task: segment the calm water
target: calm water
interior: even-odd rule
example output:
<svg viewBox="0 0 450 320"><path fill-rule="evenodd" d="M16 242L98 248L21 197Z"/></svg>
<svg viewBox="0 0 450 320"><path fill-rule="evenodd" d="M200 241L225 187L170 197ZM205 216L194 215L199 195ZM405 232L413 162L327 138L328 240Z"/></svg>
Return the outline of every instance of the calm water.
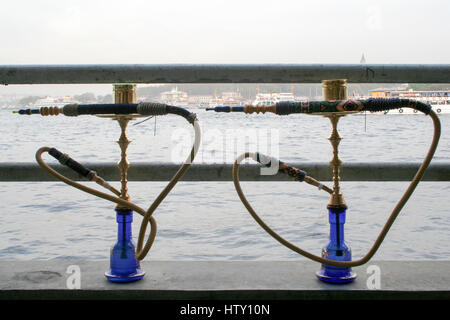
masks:
<svg viewBox="0 0 450 320"><path fill-rule="evenodd" d="M12 183L0 182L0 197L4 212L0 217L0 260L59 259L107 259L116 235L114 204L71 188L62 183ZM158 224L158 234L154 245L146 259L161 260L278 260L303 259L268 236L253 220L241 203L231 182L180 182L154 214ZM202 125L203 142L195 163L231 163L237 155L246 150L257 150L277 155L286 162L325 162L331 159L330 126L328 119L314 116L296 115L285 117L270 115L216 114L199 110L197 114ZM120 152L117 143L120 133L118 124L112 120L86 116L73 119L66 117L17 116L0 109L1 125L0 162L33 162L35 150L44 145L56 147L81 162L105 162L118 161ZM344 162L417 162L422 160L431 141L433 127L430 119L422 115L353 115L341 119L339 129L341 135L340 156ZM450 260L450 241L449 182L421 182L374 258L381 260ZM329 196L308 185L291 182L242 182L243 187L256 210L276 231L303 248L319 254L322 246L327 243L328 227L326 206ZM354 258L359 258L369 249L408 183L398 182L344 182L341 189L349 206L346 227L346 240L352 248ZM180 162L184 160L192 142L192 130L185 120L174 116L154 118L135 126L130 123L127 133L132 142L128 149L129 162ZM145 208L151 204L166 182L129 182L129 192L134 202ZM441 115L442 135L434 162L450 162L450 115ZM136 236L141 218L136 214L134 226Z"/></svg>

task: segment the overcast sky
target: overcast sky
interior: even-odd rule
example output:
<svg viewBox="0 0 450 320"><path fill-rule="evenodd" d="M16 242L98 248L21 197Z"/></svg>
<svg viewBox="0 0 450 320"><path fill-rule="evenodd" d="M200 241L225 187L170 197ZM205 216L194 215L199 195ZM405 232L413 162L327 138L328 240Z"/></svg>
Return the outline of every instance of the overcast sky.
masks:
<svg viewBox="0 0 450 320"><path fill-rule="evenodd" d="M322 0L313 1L287 0L266 1L234 0L182 1L174 0L152 1L146 0L106 1L84 0L68 1L58 0L0 0L0 31L1 39L0 64L68 64L117 63L359 63L363 52L368 63L450 63L450 1L442 0L400 1Z"/></svg>

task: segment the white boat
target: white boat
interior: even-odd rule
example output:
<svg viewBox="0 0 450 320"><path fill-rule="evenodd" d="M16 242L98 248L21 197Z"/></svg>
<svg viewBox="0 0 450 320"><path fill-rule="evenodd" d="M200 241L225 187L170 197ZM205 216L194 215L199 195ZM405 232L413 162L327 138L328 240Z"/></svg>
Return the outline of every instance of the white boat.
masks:
<svg viewBox="0 0 450 320"><path fill-rule="evenodd" d="M77 103L79 102L74 100L70 97L51 97L47 96L49 97L39 99L34 103L32 107L34 108L49 107L62 107L68 104L72 104Z"/></svg>
<svg viewBox="0 0 450 320"><path fill-rule="evenodd" d="M422 113L418 111L411 108L402 108L400 109L396 109L381 113L379 114L390 114L388 115L395 114L422 114ZM438 114L450 114L450 103L449 105L431 104L432 110L436 112Z"/></svg>
<svg viewBox="0 0 450 320"><path fill-rule="evenodd" d="M393 98L410 99L420 101L427 104L431 105L432 109L438 114L450 114L450 90L426 90L416 91L412 90L384 89L375 89L369 91L370 97L383 98ZM405 108L403 109L399 109L391 110L388 112L384 112L384 114L422 114L416 110L409 108Z"/></svg>
<svg viewBox="0 0 450 320"><path fill-rule="evenodd" d="M306 101L309 99L305 97L296 97L291 93L285 92L281 92L279 93L257 93L255 99L252 104L255 105L266 105L266 106L275 104L275 103L283 101Z"/></svg>

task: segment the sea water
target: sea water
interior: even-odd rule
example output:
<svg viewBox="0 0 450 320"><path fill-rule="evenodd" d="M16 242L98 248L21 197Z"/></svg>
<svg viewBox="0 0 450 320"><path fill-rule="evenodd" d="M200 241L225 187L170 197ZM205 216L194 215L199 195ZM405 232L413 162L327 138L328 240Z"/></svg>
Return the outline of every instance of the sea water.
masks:
<svg viewBox="0 0 450 320"><path fill-rule="evenodd" d="M3 208L0 217L0 260L93 259L109 259L109 249L116 239L115 204L92 196L59 182L0 182L0 200ZM153 215L159 225L155 242L146 259L155 260L288 260L305 259L275 241L257 225L240 201L231 182L179 182ZM243 151L259 151L276 156L288 163L328 162L333 157L329 138L331 131L329 120L319 116L296 115L286 116L267 115L221 114L195 109L202 128L202 144L194 163L231 163ZM0 110L2 125L0 129L0 162L34 162L35 151L42 146L55 147L80 162L118 162L120 158L119 138L121 129L116 121L93 116L65 117L20 116L12 114L10 110ZM339 146L342 162L396 162L400 164L423 161L433 135L432 121L424 115L389 115L359 114L341 118L338 129L343 139ZM450 182L421 182L397 219L374 258L380 260L449 260L450 252L447 244L450 240ZM299 247L320 255L320 249L327 243L329 229L327 213L328 194L304 183L291 182L241 182L245 193L259 215L278 233ZM408 186L408 182L342 182L341 188L348 206L345 228L347 242L352 248L354 260L362 257L371 247L396 203ZM193 139L192 127L182 118L170 115L150 119L139 124L142 118L130 122L126 132L131 141L127 153L130 164L141 162L165 162L182 163L190 150ZM132 201L147 209L167 182L131 182L127 184ZM442 125L442 136L433 162L450 162L450 115L439 115ZM135 240L142 220L136 213L133 225ZM51 163L56 162L44 154L45 159ZM119 189L120 182L111 182Z"/></svg>

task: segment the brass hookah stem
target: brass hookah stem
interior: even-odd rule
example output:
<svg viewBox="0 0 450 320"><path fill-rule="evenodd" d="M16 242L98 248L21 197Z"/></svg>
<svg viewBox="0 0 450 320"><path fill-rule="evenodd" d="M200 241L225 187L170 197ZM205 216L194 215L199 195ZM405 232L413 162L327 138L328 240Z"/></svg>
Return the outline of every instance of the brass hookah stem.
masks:
<svg viewBox="0 0 450 320"><path fill-rule="evenodd" d="M339 120L342 115L331 113L325 117L329 117L332 127L332 132L329 138L333 149L333 157L330 162L333 172L333 192L331 195L328 207L339 208L348 208L340 190L340 169L342 162L339 156L339 152L338 147L342 139L339 134L337 127ZM334 80L326 80L322 81L323 95L324 100L343 100L347 99L347 83L345 79L336 79Z"/></svg>
<svg viewBox="0 0 450 320"><path fill-rule="evenodd" d="M126 133L126 129L130 119L126 117L122 116L118 118L118 122L121 128L121 135L118 141L117 141L120 147L121 151L121 159L118 165L120 171L121 179L121 193L120 198L129 201L130 199L128 192L127 183L127 172L130 166L129 162L127 158L127 148L130 142Z"/></svg>
<svg viewBox="0 0 450 320"><path fill-rule="evenodd" d="M339 134L337 129L337 125L341 116L336 114L332 114L331 116L328 116L332 125L332 132L329 138L333 149L333 157L330 162L333 172L333 192L329 201L328 206L333 207L346 207L346 203L340 190L340 168L342 161L339 157L339 152L338 147L342 139Z"/></svg>
<svg viewBox="0 0 450 320"><path fill-rule="evenodd" d="M128 146L131 142L128 138L126 131L129 121L133 119L132 117L128 115L114 117L116 118L113 119L117 120L121 129L121 134L119 140L117 141L120 147L121 151L121 159L118 165L120 171L121 181L121 193L120 198L130 202L130 197L128 193L127 182L127 174L130 164L127 158L127 153L126 153ZM136 85L130 84L125 84L123 85L114 85L115 103L136 103ZM115 209L128 209L118 204Z"/></svg>

